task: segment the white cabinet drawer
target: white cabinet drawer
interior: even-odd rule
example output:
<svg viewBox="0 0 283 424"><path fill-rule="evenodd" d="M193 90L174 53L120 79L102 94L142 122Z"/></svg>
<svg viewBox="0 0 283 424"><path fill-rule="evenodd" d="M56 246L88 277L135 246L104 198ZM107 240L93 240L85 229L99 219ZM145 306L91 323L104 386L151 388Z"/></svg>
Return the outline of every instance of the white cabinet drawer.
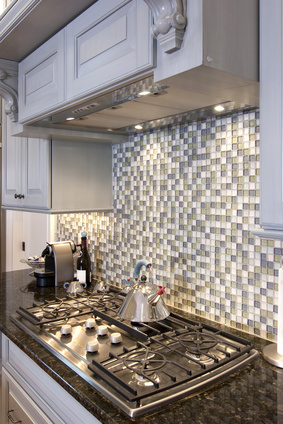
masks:
<svg viewBox="0 0 283 424"><path fill-rule="evenodd" d="M130 1L112 0L105 0L95 4L66 27L67 95L68 100L104 89L106 87L117 83L153 67L153 40L150 34L151 15L148 6L142 1L134 0Z"/></svg>

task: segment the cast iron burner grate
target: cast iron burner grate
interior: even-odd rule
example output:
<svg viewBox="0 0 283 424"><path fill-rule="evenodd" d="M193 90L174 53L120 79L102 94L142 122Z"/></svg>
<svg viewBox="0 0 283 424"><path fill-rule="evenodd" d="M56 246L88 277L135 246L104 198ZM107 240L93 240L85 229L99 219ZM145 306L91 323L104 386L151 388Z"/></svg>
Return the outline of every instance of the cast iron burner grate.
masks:
<svg viewBox="0 0 283 424"><path fill-rule="evenodd" d="M109 359L99 362L93 359L88 368L97 376L110 386L127 401L136 403L137 408L143 399L148 398L160 392L165 392L177 386L181 386L202 376L206 372L212 371L227 364L229 361L233 360L250 351L252 347L248 344L240 346L237 341L230 341L226 346L221 330L212 335L208 326L207 330L201 329L185 329L163 334L149 338L147 343L138 342L132 349L123 348L123 353L119 354L109 353ZM187 348L187 343L193 344L193 354L206 355L213 360L209 362L203 362L193 358ZM136 374L142 377L142 385Z"/></svg>

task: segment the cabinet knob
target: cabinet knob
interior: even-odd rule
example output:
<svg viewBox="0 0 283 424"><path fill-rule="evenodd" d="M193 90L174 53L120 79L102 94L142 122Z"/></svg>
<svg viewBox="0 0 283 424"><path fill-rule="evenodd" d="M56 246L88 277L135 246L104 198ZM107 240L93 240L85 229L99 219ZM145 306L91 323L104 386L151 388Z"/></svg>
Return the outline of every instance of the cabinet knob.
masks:
<svg viewBox="0 0 283 424"><path fill-rule="evenodd" d="M8 410L8 418L13 424L22 423L22 420L15 421L11 414L13 411L14 413L14 410L10 410L9 412Z"/></svg>
<svg viewBox="0 0 283 424"><path fill-rule="evenodd" d="M19 198L17 199L23 199L25 197L24 194L15 194L14 197L15 199Z"/></svg>

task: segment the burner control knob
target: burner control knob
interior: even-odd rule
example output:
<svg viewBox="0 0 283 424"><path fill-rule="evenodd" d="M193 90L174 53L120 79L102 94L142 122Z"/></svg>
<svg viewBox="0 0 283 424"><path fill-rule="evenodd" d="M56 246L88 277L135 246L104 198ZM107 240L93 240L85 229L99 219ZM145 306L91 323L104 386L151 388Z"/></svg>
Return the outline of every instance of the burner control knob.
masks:
<svg viewBox="0 0 283 424"><path fill-rule="evenodd" d="M62 325L61 330L60 330L62 335L67 335L71 334L71 332L72 328L70 324L64 324L66 325Z"/></svg>
<svg viewBox="0 0 283 424"><path fill-rule="evenodd" d="M86 346L86 347L87 352L94 353L92 352L97 352L99 347L99 344L97 340L92 340L94 341L89 341Z"/></svg>
<svg viewBox="0 0 283 424"><path fill-rule="evenodd" d="M96 322L94 318L90 318L88 319L87 319L85 323L85 327L88 329L94 328L96 323Z"/></svg>
<svg viewBox="0 0 283 424"><path fill-rule="evenodd" d="M106 325L101 325L97 327L97 333L99 336L103 336L107 334L108 330Z"/></svg>
<svg viewBox="0 0 283 424"><path fill-rule="evenodd" d="M121 333L117 332L115 332L110 335L110 340L112 344L116 344L121 343L122 339Z"/></svg>

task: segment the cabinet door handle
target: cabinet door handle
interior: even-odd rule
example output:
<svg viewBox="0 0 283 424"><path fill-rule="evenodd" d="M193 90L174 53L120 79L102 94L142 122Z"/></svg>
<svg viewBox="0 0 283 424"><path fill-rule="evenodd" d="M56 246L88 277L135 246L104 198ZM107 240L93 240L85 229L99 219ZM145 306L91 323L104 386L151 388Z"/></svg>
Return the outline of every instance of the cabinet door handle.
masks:
<svg viewBox="0 0 283 424"><path fill-rule="evenodd" d="M22 420L15 421L12 416L11 413L15 411L14 410L10 410L9 412L8 410L8 418L13 424L22 423Z"/></svg>
<svg viewBox="0 0 283 424"><path fill-rule="evenodd" d="M25 197L24 194L15 194L14 197L15 199L20 198L18 199L23 199Z"/></svg>

